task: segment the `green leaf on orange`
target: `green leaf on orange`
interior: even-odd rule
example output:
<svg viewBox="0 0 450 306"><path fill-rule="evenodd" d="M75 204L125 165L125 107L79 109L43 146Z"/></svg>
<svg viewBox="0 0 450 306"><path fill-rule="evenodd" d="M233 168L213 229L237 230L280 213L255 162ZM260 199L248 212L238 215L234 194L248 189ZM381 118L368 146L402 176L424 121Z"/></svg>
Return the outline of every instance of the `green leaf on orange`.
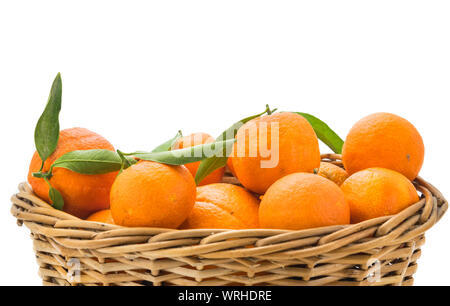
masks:
<svg viewBox="0 0 450 306"><path fill-rule="evenodd" d="M52 203L52 205L55 209L62 210L63 210L64 205L64 201L62 196L60 192L56 189L52 187L49 190L49 197Z"/></svg>
<svg viewBox="0 0 450 306"><path fill-rule="evenodd" d="M206 159L201 162L198 169L196 173L195 180L197 184L199 183L206 177L215 170L225 166L227 162L228 157L231 153L233 143L230 143L226 148L225 146L222 156L217 156L211 157ZM218 137L217 137L216 141L220 141L227 140L235 138L238 130L242 125L251 120L261 116L267 113L271 114L271 113L276 111L277 109L271 110L267 104L265 111L261 113L251 116L245 118L235 123L226 130Z"/></svg>
<svg viewBox="0 0 450 306"><path fill-rule="evenodd" d="M56 189L52 187L50 183L48 178L44 178L45 181L49 188L49 197L52 203L52 205L55 209L62 210L63 210L64 204L64 200L60 192Z"/></svg>
<svg viewBox="0 0 450 306"><path fill-rule="evenodd" d="M157 152L147 152L139 151L131 153L123 154L129 156L133 156L137 158L142 160L151 161L172 165L183 165L189 163L200 161L214 156L221 156L226 148L234 143L236 139L230 139L225 141L219 141L211 143L199 145L181 149L167 151Z"/></svg>
<svg viewBox="0 0 450 306"><path fill-rule="evenodd" d="M324 122L316 117L312 115L306 113L298 112L292 112L303 116L310 123L314 130L318 138L328 146L334 152L341 155L344 141Z"/></svg>
<svg viewBox="0 0 450 306"><path fill-rule="evenodd" d="M123 161L117 152L101 149L95 149L93 150L79 150L66 153L56 160L52 165L50 171L55 167L65 168L78 173L83 174L91 175L108 173L118 171L122 168ZM133 158L127 158L127 163L132 164L136 162Z"/></svg>

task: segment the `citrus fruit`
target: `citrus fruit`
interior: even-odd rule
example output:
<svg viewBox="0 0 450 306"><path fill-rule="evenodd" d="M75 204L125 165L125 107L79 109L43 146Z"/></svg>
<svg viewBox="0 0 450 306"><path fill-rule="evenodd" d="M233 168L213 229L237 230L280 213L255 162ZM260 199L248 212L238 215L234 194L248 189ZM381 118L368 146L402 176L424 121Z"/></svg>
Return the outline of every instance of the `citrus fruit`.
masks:
<svg viewBox="0 0 450 306"><path fill-rule="evenodd" d="M351 222L356 223L378 217L396 214L412 204L418 202L419 198L416 190L413 184L403 175L390 169L378 168L369 168L353 174L343 183L341 187L349 204L351 212Z"/></svg>
<svg viewBox="0 0 450 306"><path fill-rule="evenodd" d="M350 209L342 191L335 183L318 175L306 173L295 173L286 176L275 182L267 191L263 197L259 210L259 220L261 228L298 230L325 226L347 224L350 222Z"/></svg>
<svg viewBox="0 0 450 306"><path fill-rule="evenodd" d="M104 223L111 224L115 224L113 219L112 216L111 211L110 209L106 209L104 210L103 210L96 212L87 218L86 220L89 221Z"/></svg>
<svg viewBox="0 0 450 306"><path fill-rule="evenodd" d="M319 167L320 161L320 154L317 136L308 121L298 114L285 112L259 117L246 123L238 130L231 157L232 161L232 167L237 177L244 187L254 192L262 194L276 181L286 175L297 172L306 172L313 173L314 169Z"/></svg>
<svg viewBox="0 0 450 306"><path fill-rule="evenodd" d="M348 174L345 170L340 167L328 162L321 162L317 174L332 181L338 185L339 186L348 178Z"/></svg>
<svg viewBox="0 0 450 306"><path fill-rule="evenodd" d="M233 159L229 158L227 160L227 164L225 165L229 168L228 169L235 178L236 176L233 165L232 160Z"/></svg>
<svg viewBox="0 0 450 306"><path fill-rule="evenodd" d="M345 140L343 148L343 161L345 168L349 174L365 169L374 167L378 167L391 169L401 173L411 180L416 178L422 166L424 158L424 144L421 136L414 126L407 120L394 114L386 113L375 113L364 118L357 122L351 129Z"/></svg>
<svg viewBox="0 0 450 306"><path fill-rule="evenodd" d="M196 202L192 211L186 221L182 224L181 228L185 229L204 228L237 229L254 228L258 228L258 216L259 200L249 192L242 187L230 184L222 183L218 183L199 187L197 189L197 193Z"/></svg>
<svg viewBox="0 0 450 306"><path fill-rule="evenodd" d="M64 206L63 210L82 219L86 218L94 212L109 208L109 195L111 187L118 172L96 175L86 175L77 173L64 168L55 167L53 170L53 175L49 181L52 186L60 192L64 200ZM103 137L95 133L83 128L72 128L63 130L60 133L58 144L54 152L45 162L43 169L44 172L48 171L53 162L66 153L77 150L104 149L114 151L114 147ZM35 152L30 163L28 177L28 181L32 187L35 194L45 201L50 203L49 194L49 187L43 179L33 177L32 174L39 171L42 162L37 152Z"/></svg>
<svg viewBox="0 0 450 306"><path fill-rule="evenodd" d="M194 180L189 171L183 166L174 166L148 161L141 161L136 164L126 169L118 175L111 189L111 210L114 221L117 225L133 227L148 227L177 228L187 217L191 211L195 202L196 192L196 188Z"/></svg>

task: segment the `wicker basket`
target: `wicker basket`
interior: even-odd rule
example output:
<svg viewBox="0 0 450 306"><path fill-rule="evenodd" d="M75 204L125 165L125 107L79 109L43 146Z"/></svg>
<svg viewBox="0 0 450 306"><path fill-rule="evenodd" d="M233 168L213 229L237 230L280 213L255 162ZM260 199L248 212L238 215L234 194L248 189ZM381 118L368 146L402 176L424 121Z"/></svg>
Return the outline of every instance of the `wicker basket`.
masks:
<svg viewBox="0 0 450 306"><path fill-rule="evenodd" d="M33 194L26 182L19 186L19 193L12 197L12 213L18 220L19 225L25 224L31 231L40 274L45 285L259 285L412 285L421 247L425 242L424 232L433 226L442 216L448 208L447 202L439 191L420 177L413 182L422 196L420 201L394 216L382 217L352 225L327 227L298 231L263 229L241 230L175 230L155 228L130 228L84 221L53 208ZM326 154L321 159L340 165L340 155Z"/></svg>

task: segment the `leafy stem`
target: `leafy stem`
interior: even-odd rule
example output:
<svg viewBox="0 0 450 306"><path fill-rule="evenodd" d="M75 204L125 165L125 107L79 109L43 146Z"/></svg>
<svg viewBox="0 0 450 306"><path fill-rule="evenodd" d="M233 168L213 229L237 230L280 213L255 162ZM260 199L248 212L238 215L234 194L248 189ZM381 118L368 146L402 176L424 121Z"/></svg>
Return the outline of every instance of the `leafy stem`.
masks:
<svg viewBox="0 0 450 306"><path fill-rule="evenodd" d="M118 150L117 149L117 154L118 154L122 162L121 167L119 171L119 174L123 172L123 170L129 167L133 164L130 159L125 156L122 151Z"/></svg>
<svg viewBox="0 0 450 306"><path fill-rule="evenodd" d="M58 143L60 130L59 121L59 114L61 109L62 87L61 75L58 73L53 82L46 106L37 123L35 129L34 137L36 149L42 162L38 172L31 174L35 177L44 179L49 186L49 196L52 201L54 207L58 209L63 209L64 201L60 193L52 187L49 181L52 176L52 171L43 172L45 162L48 158L55 150Z"/></svg>
<svg viewBox="0 0 450 306"><path fill-rule="evenodd" d="M133 156L138 159L157 162L170 165L183 165L189 163L200 161L211 157L218 156L222 156L225 149L234 143L236 139L229 139L222 141L218 141L211 143L203 144L185 148L167 151L157 152L149 152L139 151L131 153L122 153L123 155L128 156Z"/></svg>
<svg viewBox="0 0 450 306"><path fill-rule="evenodd" d="M175 136L167 141L161 144L152 150L153 153L158 152L168 151L172 150L176 143L183 135L181 130L179 130Z"/></svg>
<svg viewBox="0 0 450 306"><path fill-rule="evenodd" d="M63 210L64 205L64 201L62 196L60 192L56 189L52 187L50 183L48 178L44 177L44 179L47 184L49 188L49 197L51 201L54 208L59 210Z"/></svg>
<svg viewBox="0 0 450 306"><path fill-rule="evenodd" d="M52 173L50 172L46 172L38 171L40 172L36 172L32 173L32 176L37 178L50 179L51 179L52 175Z"/></svg>

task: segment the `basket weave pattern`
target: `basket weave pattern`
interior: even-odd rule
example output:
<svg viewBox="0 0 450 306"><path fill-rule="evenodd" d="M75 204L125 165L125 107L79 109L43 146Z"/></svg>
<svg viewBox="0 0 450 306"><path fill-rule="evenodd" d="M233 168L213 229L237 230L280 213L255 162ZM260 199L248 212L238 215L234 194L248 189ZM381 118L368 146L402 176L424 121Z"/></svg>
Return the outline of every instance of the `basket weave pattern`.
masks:
<svg viewBox="0 0 450 306"><path fill-rule="evenodd" d="M442 216L448 208L448 203L437 189L419 177L413 183L422 195L420 201L396 215L377 218L353 225L335 226L297 231L264 229L240 230L177 230L153 228L130 228L84 221L55 209L34 195L30 187L24 182L19 187L19 192L12 197L12 213L18 220L19 225L24 224L30 229L39 269L44 285L157 285L384 285L411 285L425 239L424 232L433 226ZM340 165L340 155L326 154L321 159Z"/></svg>

